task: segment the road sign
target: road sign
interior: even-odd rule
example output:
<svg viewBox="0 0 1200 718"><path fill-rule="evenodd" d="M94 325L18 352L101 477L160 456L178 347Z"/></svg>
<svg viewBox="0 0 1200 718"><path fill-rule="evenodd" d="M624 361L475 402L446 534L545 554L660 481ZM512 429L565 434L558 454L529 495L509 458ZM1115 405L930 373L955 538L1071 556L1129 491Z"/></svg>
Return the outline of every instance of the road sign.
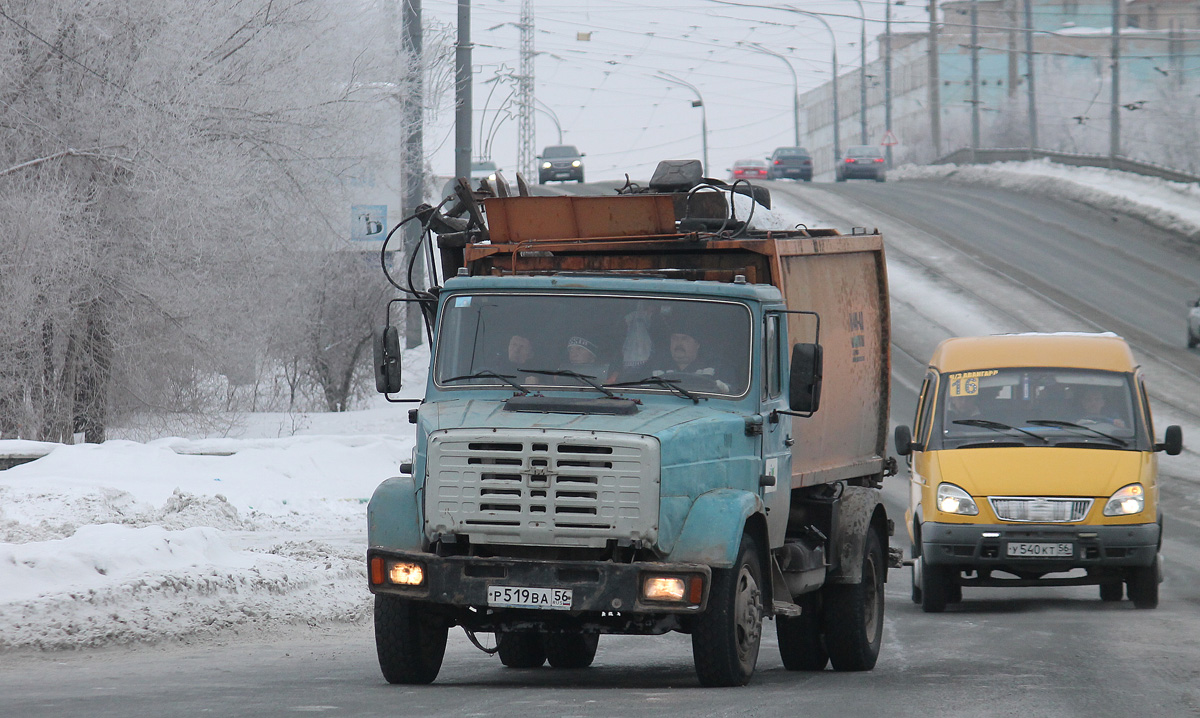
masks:
<svg viewBox="0 0 1200 718"><path fill-rule="evenodd" d="M898 140L892 131L889 128L885 133L881 141L881 145L886 146L893 146L899 144Z"/></svg>

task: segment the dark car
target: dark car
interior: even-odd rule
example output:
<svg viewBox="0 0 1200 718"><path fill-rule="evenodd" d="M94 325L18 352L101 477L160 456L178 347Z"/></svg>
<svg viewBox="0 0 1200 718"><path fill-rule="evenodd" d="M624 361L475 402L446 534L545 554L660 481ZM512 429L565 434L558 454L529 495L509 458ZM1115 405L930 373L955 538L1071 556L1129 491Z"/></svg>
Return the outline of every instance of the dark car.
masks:
<svg viewBox="0 0 1200 718"><path fill-rule="evenodd" d="M850 179L872 179L882 183L886 180L886 163L884 155L881 149L875 146L851 146L845 152L835 169L835 175L836 181L841 182Z"/></svg>
<svg viewBox="0 0 1200 718"><path fill-rule="evenodd" d="M768 179L779 179L788 178L811 181L813 174L813 167L812 156L805 147L781 147L776 149L768 160Z"/></svg>
<svg viewBox="0 0 1200 718"><path fill-rule="evenodd" d="M730 170L730 178L732 182L741 179L767 179L769 173L768 166L765 161L757 159L743 159L735 161Z"/></svg>
<svg viewBox="0 0 1200 718"><path fill-rule="evenodd" d="M1189 310L1187 340L1187 344L1189 348L1193 348L1200 344L1200 298L1195 303Z"/></svg>
<svg viewBox="0 0 1200 718"><path fill-rule="evenodd" d="M585 155L577 150L576 146L566 145L557 145L546 147L538 157L539 177L539 184L544 184L550 180L563 181L574 180L580 183L584 182L584 166L581 158Z"/></svg>

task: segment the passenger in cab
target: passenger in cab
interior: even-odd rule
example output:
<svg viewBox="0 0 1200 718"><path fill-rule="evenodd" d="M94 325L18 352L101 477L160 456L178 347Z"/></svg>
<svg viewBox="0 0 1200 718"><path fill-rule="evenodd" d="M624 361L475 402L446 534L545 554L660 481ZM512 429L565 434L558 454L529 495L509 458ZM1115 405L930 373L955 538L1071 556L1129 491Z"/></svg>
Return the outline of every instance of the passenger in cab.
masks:
<svg viewBox="0 0 1200 718"><path fill-rule="evenodd" d="M1125 421L1119 417L1120 412L1110 406L1103 390L1097 387L1088 387L1083 389L1079 404L1080 417L1075 422L1083 425L1094 424L1108 424L1118 428L1126 428Z"/></svg>
<svg viewBox="0 0 1200 718"><path fill-rule="evenodd" d="M683 375L696 378L683 384L684 388L704 389L703 384L714 385L717 391L728 392L730 388L727 382L720 378L722 374L715 361L704 353L701 343L697 336L702 333L691 326L678 326L672 332L669 338L670 360L664 370L656 371L655 376Z"/></svg>

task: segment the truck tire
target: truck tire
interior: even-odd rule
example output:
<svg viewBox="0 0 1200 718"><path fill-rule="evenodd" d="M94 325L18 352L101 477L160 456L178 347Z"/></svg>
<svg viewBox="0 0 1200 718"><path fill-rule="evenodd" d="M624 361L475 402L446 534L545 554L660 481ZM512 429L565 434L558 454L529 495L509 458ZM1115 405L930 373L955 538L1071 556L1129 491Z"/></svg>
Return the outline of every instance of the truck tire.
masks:
<svg viewBox="0 0 1200 718"><path fill-rule="evenodd" d="M1118 602L1122 600L1124 593L1124 584L1120 581L1113 581L1099 584L1099 589L1100 597L1103 602Z"/></svg>
<svg viewBox="0 0 1200 718"><path fill-rule="evenodd" d="M781 658L785 668L790 671L823 671L829 661L821 633L818 593L813 592L799 596L795 602L803 609L800 616L792 617L777 615L776 620L777 637Z"/></svg>
<svg viewBox="0 0 1200 718"><path fill-rule="evenodd" d="M822 589L825 593L822 615L826 648L833 668L838 671L870 671L876 664L882 640L884 615L884 580L887 567L878 533L868 529L863 554L862 580L856 584L831 584Z"/></svg>
<svg viewBox="0 0 1200 718"><path fill-rule="evenodd" d="M744 533L736 562L731 569L714 569L709 604L705 613L697 617L692 635L694 665L701 684L710 687L724 687L746 685L753 674L757 660L761 639L763 604L761 589L761 569L753 539Z"/></svg>
<svg viewBox="0 0 1200 718"><path fill-rule="evenodd" d="M546 653L542 635L535 632L496 632L498 654L503 665L510 668L539 668L546 662Z"/></svg>
<svg viewBox="0 0 1200 718"><path fill-rule="evenodd" d="M592 664L597 651L599 634L578 634L547 634L544 639L544 649L546 657L551 667L562 669L577 669L586 668Z"/></svg>
<svg viewBox="0 0 1200 718"><path fill-rule="evenodd" d="M921 607L925 613L939 613L944 611L948 602L948 597L949 572L944 568L926 563L923 556L919 557L920 567L919 573L920 577Z"/></svg>
<svg viewBox="0 0 1200 718"><path fill-rule="evenodd" d="M388 595L375 595L374 624L378 660L384 679L393 684L427 684L433 682L438 674L444 657L449 627L445 621L430 612L428 605L421 602Z"/></svg>
<svg viewBox="0 0 1200 718"><path fill-rule="evenodd" d="M1146 567L1134 568L1127 578L1126 583L1128 597L1138 609L1156 609L1159 602L1159 592L1158 567L1156 563Z"/></svg>

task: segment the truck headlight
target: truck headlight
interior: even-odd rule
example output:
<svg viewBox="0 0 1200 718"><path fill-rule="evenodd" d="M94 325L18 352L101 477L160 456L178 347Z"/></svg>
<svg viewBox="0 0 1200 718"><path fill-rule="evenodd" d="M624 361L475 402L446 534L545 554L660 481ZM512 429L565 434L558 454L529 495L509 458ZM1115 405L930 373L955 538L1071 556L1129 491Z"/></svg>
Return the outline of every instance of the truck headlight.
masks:
<svg viewBox="0 0 1200 718"><path fill-rule="evenodd" d="M424 568L419 562L389 561L379 556L373 556L370 560L370 580L373 585L381 585L385 583L404 586L421 586L424 581Z"/></svg>
<svg viewBox="0 0 1200 718"><path fill-rule="evenodd" d="M936 501L936 505L939 510L946 513L965 515L979 515L978 506L969 494L958 486L948 483L943 483L938 486Z"/></svg>
<svg viewBox="0 0 1200 718"><path fill-rule="evenodd" d="M1139 483L1134 483L1121 488L1109 498L1103 510L1104 516L1122 516L1140 513L1145 509L1144 487Z"/></svg>
<svg viewBox="0 0 1200 718"><path fill-rule="evenodd" d="M642 598L647 601L691 604L698 605L702 603L703 597L704 580L702 576L659 575L648 574L643 576L642 593Z"/></svg>

